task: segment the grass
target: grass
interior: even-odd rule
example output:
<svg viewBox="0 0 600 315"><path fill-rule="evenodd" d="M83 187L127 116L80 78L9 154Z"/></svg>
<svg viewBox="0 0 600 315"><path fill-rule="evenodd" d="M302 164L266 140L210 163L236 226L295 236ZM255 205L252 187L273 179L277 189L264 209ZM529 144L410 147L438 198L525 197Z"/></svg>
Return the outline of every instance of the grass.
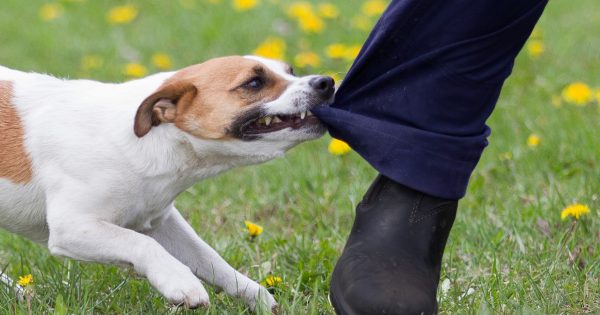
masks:
<svg viewBox="0 0 600 315"><path fill-rule="evenodd" d="M563 314L600 313L600 137L596 134L600 119L599 104L553 106L551 101L567 84L579 80L600 88L600 38L591 30L600 29L600 17L596 0L579 0L576 5L568 0L552 0L539 25L546 50L538 59L521 54L489 124L493 131L489 145L473 175L467 196L462 201L443 262L442 279L450 284L448 291L439 295L442 314ZM334 314L327 301L328 279L352 224L354 209L376 172L355 153L340 157L327 153L328 137L293 149L287 157L259 166L243 168L197 184L179 197L176 203L200 235L238 269L259 281L271 274L282 277L284 282L274 290L283 314ZM245 12L234 11L227 0L211 5L208 0L152 1L128 1L139 8L139 15L131 24L113 25L106 22L105 12L122 1L59 1L63 13L49 23L38 18L38 11L47 1L4 0L0 12L0 64L22 70L44 72L64 77L84 77L107 81L124 81L123 66L131 61L147 66L150 72L159 70L150 64L153 53L167 52L176 69L214 56L249 53L269 36L282 37L287 44L285 59L292 60L299 51L310 50L321 55L322 66L296 70L300 73L333 71L343 76L350 62L327 58L323 50L330 43L361 44L368 32L353 28L353 21L364 1L331 0L341 11L340 18L326 21L326 30L317 34L304 34L284 12L290 1L263 0L259 7ZM13 278L30 273L34 275L33 296L29 303L17 301L0 289L0 314L249 314L243 303L211 290L212 306L206 311L173 310L148 283L128 269L54 258L44 248L19 237L0 232L0 268ZM560 211L571 202L585 203L593 211L576 223L560 220ZM265 226L265 232L253 241L245 234L243 221L247 219ZM99 56L102 66L91 69L82 66L81 60L90 55ZM536 149L525 145L528 135L537 134L542 140Z"/></svg>

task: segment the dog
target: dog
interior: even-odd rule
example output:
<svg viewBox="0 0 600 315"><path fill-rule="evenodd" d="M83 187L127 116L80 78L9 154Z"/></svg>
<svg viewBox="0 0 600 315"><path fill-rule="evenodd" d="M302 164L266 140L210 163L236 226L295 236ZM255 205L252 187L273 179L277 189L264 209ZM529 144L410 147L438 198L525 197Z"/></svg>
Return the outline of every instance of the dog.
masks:
<svg viewBox="0 0 600 315"><path fill-rule="evenodd" d="M313 107L330 104L334 96L334 80L326 75L296 76L290 66L279 61L253 56L232 56L217 58L173 72L166 72L119 84L110 84L87 80L63 80L48 75L22 72L0 66L0 227L47 246L51 254L84 261L130 265L171 303L192 308L209 305L209 298L201 280L243 300L253 310L259 307L275 311L277 303L267 290L233 268L199 237L174 206L174 199L182 192L197 182L238 166L261 163L280 156L299 143L322 136L326 129L310 111Z"/></svg>

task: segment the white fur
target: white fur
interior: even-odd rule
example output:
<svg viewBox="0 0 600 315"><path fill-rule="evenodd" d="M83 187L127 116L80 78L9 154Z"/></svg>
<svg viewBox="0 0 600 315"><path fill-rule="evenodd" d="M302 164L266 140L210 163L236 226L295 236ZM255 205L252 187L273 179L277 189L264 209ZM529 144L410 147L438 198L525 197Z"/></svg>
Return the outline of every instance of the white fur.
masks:
<svg viewBox="0 0 600 315"><path fill-rule="evenodd" d="M9 294L14 293L16 298L20 300L24 299L25 293L25 289L19 285L15 283L12 279L5 275L0 273L0 286L2 286L1 290L5 290L5 292Z"/></svg>
<svg viewBox="0 0 600 315"><path fill-rule="evenodd" d="M163 73L120 84L109 84L86 80L67 81L45 75L20 72L0 66L0 79L13 82L13 102L21 118L25 133L25 147L33 164L33 180L21 186L0 177L0 227L47 245L52 254L88 261L131 265L171 302L193 307L208 304L208 296L199 279L219 287L229 294L243 298L252 309L260 303L269 310L277 304L266 290L231 267L193 231L172 204L177 195L198 181L240 165L259 163L280 156L293 145L315 136L288 128L268 135L261 140L246 142L240 140L212 141L198 139L178 129L172 124L161 124L139 139L133 132L134 116L139 105L174 73ZM265 106L274 113L298 113L299 109L291 108L293 97L308 87L308 78L297 78L286 73L278 62L253 57L291 82L287 91L278 99Z"/></svg>

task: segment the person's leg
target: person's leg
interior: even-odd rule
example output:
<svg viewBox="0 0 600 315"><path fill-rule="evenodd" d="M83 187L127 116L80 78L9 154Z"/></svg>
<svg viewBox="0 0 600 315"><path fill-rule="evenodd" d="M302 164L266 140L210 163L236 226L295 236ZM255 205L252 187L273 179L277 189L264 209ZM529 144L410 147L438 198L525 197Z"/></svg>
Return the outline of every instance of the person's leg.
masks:
<svg viewBox="0 0 600 315"><path fill-rule="evenodd" d="M393 0L370 35L337 92L333 106L312 110L328 127L332 136L344 140L381 173L414 189L439 197L457 199L463 197L471 173L487 143L489 129L485 124L497 100L503 83L510 73L516 56L525 43L548 0Z"/></svg>
<svg viewBox="0 0 600 315"><path fill-rule="evenodd" d="M357 209L356 221L345 249L332 275L331 299L338 314L388 314L433 313L437 308L435 296L444 246L455 216L457 200L464 196L470 175L487 143L489 128L484 124L494 107L505 79L509 76L515 59L545 7L547 0L394 0L380 19L339 89L334 104L328 108L320 108L312 111L327 125L332 136L344 140L381 173Z"/></svg>

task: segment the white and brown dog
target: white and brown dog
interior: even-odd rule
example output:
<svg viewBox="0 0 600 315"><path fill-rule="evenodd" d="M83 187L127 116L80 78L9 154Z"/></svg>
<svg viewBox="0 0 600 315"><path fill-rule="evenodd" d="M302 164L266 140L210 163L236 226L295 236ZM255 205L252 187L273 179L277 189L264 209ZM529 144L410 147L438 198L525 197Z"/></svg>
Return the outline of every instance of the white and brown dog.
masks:
<svg viewBox="0 0 600 315"><path fill-rule="evenodd" d="M240 297L253 309L259 306L273 310L277 304L267 290L234 269L197 235L174 206L174 199L192 184L237 166L259 163L281 156L298 143L320 137L325 129L310 112L312 107L332 102L334 92L334 79L323 76L296 77L289 66L277 61L255 57L233 56L215 59L174 72L156 74L142 79L119 84L109 84L86 80L66 81L46 75L22 72L0 67L0 227L46 245L53 254L85 261L131 265L171 302L193 308L209 304L209 297L200 280L216 286L233 296Z"/></svg>

